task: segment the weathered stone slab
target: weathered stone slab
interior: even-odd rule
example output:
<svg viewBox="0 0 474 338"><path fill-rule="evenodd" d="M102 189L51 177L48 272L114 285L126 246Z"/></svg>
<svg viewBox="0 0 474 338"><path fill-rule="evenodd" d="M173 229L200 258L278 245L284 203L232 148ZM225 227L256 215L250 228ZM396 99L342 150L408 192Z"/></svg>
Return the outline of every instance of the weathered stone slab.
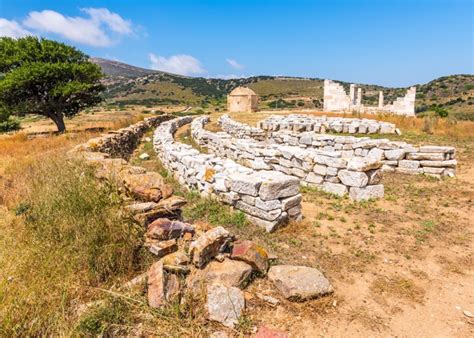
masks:
<svg viewBox="0 0 474 338"><path fill-rule="evenodd" d="M244 201L237 201L235 205L236 208L241 210L245 212L246 213L264 220L270 221L274 221L275 220L281 215L282 211L281 209L277 209L269 211L267 211L260 209L256 207L243 202Z"/></svg>
<svg viewBox="0 0 474 338"><path fill-rule="evenodd" d="M169 254L178 250L178 248L177 243L175 239L171 239L173 240L162 241L151 245L149 249L151 253L155 255L159 258L163 257Z"/></svg>
<svg viewBox="0 0 474 338"><path fill-rule="evenodd" d="M358 171L364 172L373 169L377 169L381 167L382 166L382 162L374 159L358 157L354 157L348 161L347 168L347 170Z"/></svg>
<svg viewBox="0 0 474 338"><path fill-rule="evenodd" d="M213 320L219 322L227 327L232 328L237 324L242 313L245 307L245 301L243 293L240 289L217 284L208 285L207 292L207 308L210 320Z"/></svg>
<svg viewBox="0 0 474 338"><path fill-rule="evenodd" d="M257 196L260 188L261 182L255 175L242 174L236 173L229 178L231 179L230 186L231 190L238 193L245 194L253 196Z"/></svg>
<svg viewBox="0 0 474 338"><path fill-rule="evenodd" d="M424 161L420 161L421 166L426 167L440 167L451 168L455 168L457 164L457 160L436 161L431 161L425 160Z"/></svg>
<svg viewBox="0 0 474 338"><path fill-rule="evenodd" d="M257 217L249 215L246 215L247 218L251 223L263 228L268 232L272 232L276 230L288 221L288 215L286 212L282 212L281 216L277 219L273 221L269 221L261 219Z"/></svg>
<svg viewBox="0 0 474 338"><path fill-rule="evenodd" d="M147 289L147 293L148 303L151 307L158 308L166 304L165 287L165 278L163 268L163 264L160 260L152 265L148 271Z"/></svg>
<svg viewBox="0 0 474 338"><path fill-rule="evenodd" d="M282 294L286 298L290 300L305 300L319 297L333 292L333 288L329 282L319 270L313 268L302 266L279 265L271 267L268 273L268 277Z"/></svg>
<svg viewBox="0 0 474 338"><path fill-rule="evenodd" d="M419 168L420 164L420 162L419 161L411 160L400 160L399 163L399 168L406 169L415 169Z"/></svg>
<svg viewBox="0 0 474 338"><path fill-rule="evenodd" d="M258 195L263 200L274 200L280 198L287 197L295 195L299 193L299 181L297 178L282 174L273 172L261 172L262 177L264 180L261 184L260 189Z"/></svg>
<svg viewBox="0 0 474 338"><path fill-rule="evenodd" d="M322 188L325 191L329 193L334 194L338 196L342 196L347 193L347 188L346 186L341 184L328 182L324 182Z"/></svg>
<svg viewBox="0 0 474 338"><path fill-rule="evenodd" d="M194 234L195 230L190 224L178 221L172 221L168 219L164 218L159 218L154 221L148 225L147 230L146 236L152 239L161 240L166 240L178 238L182 236L186 233Z"/></svg>

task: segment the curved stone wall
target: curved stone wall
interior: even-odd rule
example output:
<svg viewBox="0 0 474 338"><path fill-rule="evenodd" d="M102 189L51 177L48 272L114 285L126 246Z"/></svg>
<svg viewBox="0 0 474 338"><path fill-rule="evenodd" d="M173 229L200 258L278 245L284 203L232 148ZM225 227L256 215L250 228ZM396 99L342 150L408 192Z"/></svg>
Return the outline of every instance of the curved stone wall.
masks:
<svg viewBox="0 0 474 338"><path fill-rule="evenodd" d="M265 140L265 131L259 128L252 127L246 124L238 122L230 118L229 115L223 115L218 119L218 123L222 129L222 130L235 137L239 138L248 137L253 138L259 140Z"/></svg>
<svg viewBox="0 0 474 338"><path fill-rule="evenodd" d="M298 132L307 131L313 131L317 133L324 133L328 131L337 133L364 134L373 134L377 133L384 134L388 134L401 133L394 124L386 122L369 119L348 118L319 116L301 115L293 115L281 116L273 115L259 122L258 127L264 130L272 131L285 130L290 130Z"/></svg>
<svg viewBox="0 0 474 338"><path fill-rule="evenodd" d="M324 151L313 149L302 149L301 147L276 144L271 144L250 139L237 139L224 132L214 133L204 129L204 125L209 122L209 116L204 116L194 120L192 124L192 135L198 144L206 147L216 155L236 160L247 167L257 170L272 170L275 174L279 172L296 177L302 184L319 187L328 192L340 195L349 194L350 198L357 200L364 200L372 198L379 198L383 196L384 190L381 180L381 173L379 169L383 163L375 159L356 157L349 159L343 158L341 152L335 151Z"/></svg>
<svg viewBox="0 0 474 338"><path fill-rule="evenodd" d="M173 173L176 179L182 184L197 191L204 196L214 195L224 202L231 205L245 213L250 222L265 228L269 232L284 224L290 219L301 219L301 195L299 191L299 180L291 176L270 171L258 171L241 165L229 159L224 159L212 154L203 154L189 145L181 143L175 141L173 136L178 128L193 121L191 117L181 117L163 123L155 130L153 139L154 147L158 157L166 168ZM193 126L202 118L199 118L192 123Z"/></svg>
<svg viewBox="0 0 474 338"><path fill-rule="evenodd" d="M268 132L267 136L269 141L278 144L294 145L306 149L314 149L326 151L336 151L340 152L343 158L349 159L355 157L369 157L377 159L383 163L382 170L389 172L396 172L408 174L425 174L436 177L447 176L455 176L457 164L455 157L456 152L454 147L446 146L417 146L404 142L385 139L373 139L367 137L342 136L323 134L318 134L314 132L303 132L299 133L286 130L282 131Z"/></svg>

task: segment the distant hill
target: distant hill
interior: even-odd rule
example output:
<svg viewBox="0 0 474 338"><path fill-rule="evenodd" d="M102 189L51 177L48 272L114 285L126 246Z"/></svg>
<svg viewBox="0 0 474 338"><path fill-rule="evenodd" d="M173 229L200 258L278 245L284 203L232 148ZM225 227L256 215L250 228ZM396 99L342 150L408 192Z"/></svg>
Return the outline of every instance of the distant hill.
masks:
<svg viewBox="0 0 474 338"><path fill-rule="evenodd" d="M115 77L134 78L144 76L158 72L153 70L138 67L119 62L101 58L90 58L90 61L100 66L104 74L105 74L109 77Z"/></svg>
<svg viewBox="0 0 474 338"><path fill-rule="evenodd" d="M321 108L323 101L323 79L315 78L260 76L236 79L213 79L197 77L189 77L141 68L114 61L92 57L91 61L99 65L107 76L105 82L107 86L106 97L109 101L124 104L142 104L146 105L169 104L180 104L199 105L205 107L211 104L215 106L224 106L226 94L238 86L246 86L252 89L260 96L262 107L277 108ZM417 85L417 96L416 107L418 113L429 110L436 106L444 107L461 119L474 119L474 75L452 75L439 78L424 84ZM376 105L378 101L378 91L383 90L386 103L393 101L397 97L405 95L407 88L392 88L374 85L359 84L363 90L363 103L369 105ZM339 81L348 91L349 83Z"/></svg>

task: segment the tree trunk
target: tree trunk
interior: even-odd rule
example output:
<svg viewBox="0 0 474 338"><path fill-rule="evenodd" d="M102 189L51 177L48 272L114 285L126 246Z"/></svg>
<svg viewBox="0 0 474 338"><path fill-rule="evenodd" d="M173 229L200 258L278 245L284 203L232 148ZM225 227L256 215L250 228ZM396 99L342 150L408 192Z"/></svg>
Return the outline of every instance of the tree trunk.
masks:
<svg viewBox="0 0 474 338"><path fill-rule="evenodd" d="M58 130L61 134L65 132L66 130L65 124L64 122L64 118L62 113L54 113L49 116L53 121L56 125Z"/></svg>

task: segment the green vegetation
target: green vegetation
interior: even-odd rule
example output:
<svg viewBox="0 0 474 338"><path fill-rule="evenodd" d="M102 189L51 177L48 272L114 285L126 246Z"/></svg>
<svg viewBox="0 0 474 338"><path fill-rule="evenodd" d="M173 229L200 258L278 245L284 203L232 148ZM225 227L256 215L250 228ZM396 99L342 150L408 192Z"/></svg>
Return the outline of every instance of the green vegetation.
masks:
<svg viewBox="0 0 474 338"><path fill-rule="evenodd" d="M0 133L18 130L20 129L20 122L18 119L8 115L5 111L0 109Z"/></svg>
<svg viewBox="0 0 474 338"><path fill-rule="evenodd" d="M34 336L53 335L68 332L77 306L93 298L99 288L107 287L127 276L134 275L140 268L142 251L140 250L144 230L134 225L121 211L121 199L115 186L97 183L93 170L80 163L66 161L60 157L37 162L29 168L25 181L30 182L14 212L21 217L14 217L1 210L0 225L2 233L0 244L0 303L0 336Z"/></svg>
<svg viewBox="0 0 474 338"><path fill-rule="evenodd" d="M4 74L0 78L0 109L5 113L23 116L29 114L43 115L53 120L57 127L59 132L65 132L64 116L70 117L75 115L86 108L101 102L100 93L104 88L99 81L102 76L100 68L96 65L88 61L88 56L74 48L58 42L30 36L18 39L6 38L0 38L0 74Z"/></svg>

